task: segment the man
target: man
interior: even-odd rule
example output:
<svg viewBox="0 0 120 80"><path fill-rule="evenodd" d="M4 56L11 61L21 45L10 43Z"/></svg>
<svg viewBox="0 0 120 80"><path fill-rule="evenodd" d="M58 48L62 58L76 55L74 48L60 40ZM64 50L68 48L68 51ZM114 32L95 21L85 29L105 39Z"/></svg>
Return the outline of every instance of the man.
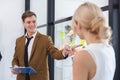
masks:
<svg viewBox="0 0 120 80"><path fill-rule="evenodd" d="M45 35L41 34L38 32L37 31L37 27L36 29L37 24L36 23L36 19L37 17L35 13L30 11L26 11L24 14L23 12L22 19L24 27L26 30L26 34L20 37L16 40L16 44L14 56L12 62L12 66L24 67L28 67L29 66L35 69L38 72L35 74L22 74L14 70L12 70L13 75L14 74L17 74L17 80L49 80L48 77L49 79L48 69L49 71L48 66L48 60L47 53L50 52L48 53L52 56L51 57L59 60L61 59L65 59L66 55L68 55L69 51L67 48L63 50L60 51L56 48L54 46L50 37L50 36ZM31 38L28 45L28 38ZM27 44L27 49L26 47Z"/></svg>

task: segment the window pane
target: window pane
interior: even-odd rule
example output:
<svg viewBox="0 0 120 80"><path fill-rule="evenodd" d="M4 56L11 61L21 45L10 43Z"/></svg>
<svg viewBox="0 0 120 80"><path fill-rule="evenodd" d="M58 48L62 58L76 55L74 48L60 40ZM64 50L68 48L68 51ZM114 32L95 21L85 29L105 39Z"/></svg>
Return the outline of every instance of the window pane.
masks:
<svg viewBox="0 0 120 80"><path fill-rule="evenodd" d="M105 17L106 23L106 25L109 25L109 11L104 11L103 13Z"/></svg>
<svg viewBox="0 0 120 80"><path fill-rule="evenodd" d="M37 24L38 26L44 24L46 24L47 18L47 0L31 0L30 6L30 10L36 13L37 17Z"/></svg>
<svg viewBox="0 0 120 80"><path fill-rule="evenodd" d="M87 1L92 2L96 4L100 7L102 7L108 5L108 0L56 0L55 3L55 20L57 20L71 16L72 16L75 11L80 4L82 4L82 3ZM61 5L62 5L62 6L61 7Z"/></svg>
<svg viewBox="0 0 120 80"><path fill-rule="evenodd" d="M72 72L72 57L70 57L64 60L55 60L55 64L54 67L55 69L54 80L71 80L72 76L71 78ZM71 25L71 21L66 21L68 22L65 22L58 24L55 25L55 45L59 50L61 48L64 43L65 43L69 32L70 32L71 28L70 29ZM72 41L70 42L74 42L72 45L78 44L78 41L80 41L76 38L72 38Z"/></svg>
<svg viewBox="0 0 120 80"><path fill-rule="evenodd" d="M46 36L47 32L47 27L46 26L44 27L36 29L39 31L37 32L40 32L41 34L45 34Z"/></svg>

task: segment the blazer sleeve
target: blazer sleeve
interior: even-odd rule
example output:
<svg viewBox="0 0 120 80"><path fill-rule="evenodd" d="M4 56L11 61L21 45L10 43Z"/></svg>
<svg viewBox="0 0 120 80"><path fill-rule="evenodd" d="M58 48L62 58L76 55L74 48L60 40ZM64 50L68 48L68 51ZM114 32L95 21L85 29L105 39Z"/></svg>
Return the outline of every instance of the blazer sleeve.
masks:
<svg viewBox="0 0 120 80"><path fill-rule="evenodd" d="M17 51L18 47L17 49L17 43L19 42L17 38L16 42L15 51L12 62L12 66L17 65L19 65L18 60Z"/></svg>
<svg viewBox="0 0 120 80"><path fill-rule="evenodd" d="M47 50L48 50L50 55L52 56L50 57L57 59L57 60L64 59L64 57L62 53L62 50L57 49L54 45L50 36L48 36L48 40L47 44L48 42L47 46Z"/></svg>

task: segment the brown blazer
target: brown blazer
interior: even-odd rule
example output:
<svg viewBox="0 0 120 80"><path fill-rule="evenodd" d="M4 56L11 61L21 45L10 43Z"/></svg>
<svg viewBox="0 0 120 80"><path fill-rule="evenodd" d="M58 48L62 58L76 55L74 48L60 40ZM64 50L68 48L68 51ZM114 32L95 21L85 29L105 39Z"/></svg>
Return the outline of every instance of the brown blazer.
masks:
<svg viewBox="0 0 120 80"><path fill-rule="evenodd" d="M30 80L49 80L48 63L48 58L47 53L49 52L52 58L59 59L57 60L61 59L65 59L64 58L62 54L62 51L60 51L56 48L54 46L50 37L46 35L40 34L38 31L34 41L32 48L31 57L30 56L29 66L33 67L37 72L36 74L30 74ZM12 65L24 66L24 54L25 42L25 38L26 37L22 36L20 37L16 40L16 42L15 53L12 61ZM17 80L25 80L25 74L18 74L17 76Z"/></svg>

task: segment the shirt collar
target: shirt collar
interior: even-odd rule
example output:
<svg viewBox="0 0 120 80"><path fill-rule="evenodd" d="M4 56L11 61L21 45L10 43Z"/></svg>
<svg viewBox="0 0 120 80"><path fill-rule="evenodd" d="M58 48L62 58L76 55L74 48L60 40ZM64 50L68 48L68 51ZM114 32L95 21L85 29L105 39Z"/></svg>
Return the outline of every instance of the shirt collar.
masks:
<svg viewBox="0 0 120 80"><path fill-rule="evenodd" d="M37 33L37 31L32 35L33 39L36 35ZM26 33L24 37L28 36L27 35L27 33Z"/></svg>

